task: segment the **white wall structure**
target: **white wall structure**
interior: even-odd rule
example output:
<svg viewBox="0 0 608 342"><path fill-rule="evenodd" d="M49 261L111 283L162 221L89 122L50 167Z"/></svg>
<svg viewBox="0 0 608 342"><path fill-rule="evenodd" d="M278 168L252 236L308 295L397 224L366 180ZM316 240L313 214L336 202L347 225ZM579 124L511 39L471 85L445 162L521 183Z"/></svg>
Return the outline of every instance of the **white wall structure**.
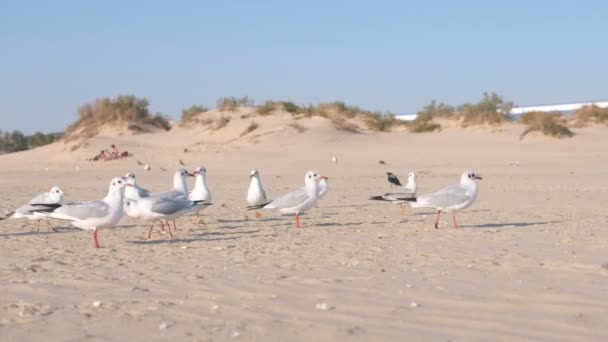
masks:
<svg viewBox="0 0 608 342"><path fill-rule="evenodd" d="M513 116L517 116L525 113L534 111L545 112L560 112L565 114L573 112L582 107L588 105L595 105L601 108L608 108L608 101L600 101L596 102L586 102L566 104L542 105L538 106L516 107L512 108L510 114ZM417 114L407 114L405 115L396 115L395 118L405 121L411 121L416 120Z"/></svg>

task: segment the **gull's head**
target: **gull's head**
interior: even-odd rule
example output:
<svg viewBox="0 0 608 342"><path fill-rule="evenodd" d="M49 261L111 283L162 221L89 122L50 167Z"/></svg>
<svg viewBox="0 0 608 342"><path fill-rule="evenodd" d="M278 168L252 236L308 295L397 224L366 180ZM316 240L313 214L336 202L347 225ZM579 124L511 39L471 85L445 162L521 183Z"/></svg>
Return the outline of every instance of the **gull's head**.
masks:
<svg viewBox="0 0 608 342"><path fill-rule="evenodd" d="M51 199L59 202L65 193L57 186L53 186L49 192Z"/></svg>
<svg viewBox="0 0 608 342"><path fill-rule="evenodd" d="M416 178L416 174L414 172L410 172L408 175L408 180L415 180Z"/></svg>
<svg viewBox="0 0 608 342"><path fill-rule="evenodd" d="M386 172L387 176L391 176L394 174L391 172Z"/></svg>
<svg viewBox="0 0 608 342"><path fill-rule="evenodd" d="M123 208L127 215L131 216L131 212L132 214L136 209L136 207L137 201L132 199L125 198L123 201Z"/></svg>
<svg viewBox="0 0 608 342"><path fill-rule="evenodd" d="M462 174L461 179L461 183L466 182L468 182L478 180L482 180L482 176L472 171L466 171Z"/></svg>
<svg viewBox="0 0 608 342"><path fill-rule="evenodd" d="M256 169L254 169L250 171L250 177L255 177L259 176L259 171Z"/></svg>
<svg viewBox="0 0 608 342"><path fill-rule="evenodd" d="M133 173L128 173L126 174L125 174L124 178L128 185L129 184L135 184L136 178L135 174Z"/></svg>
<svg viewBox="0 0 608 342"><path fill-rule="evenodd" d="M322 182L327 183L328 177L324 176L319 176L318 179L320 180L320 184Z"/></svg>
<svg viewBox="0 0 608 342"><path fill-rule="evenodd" d="M119 191L125 188L125 186L130 186L123 177L117 177L111 180L110 189Z"/></svg>
<svg viewBox="0 0 608 342"><path fill-rule="evenodd" d="M205 176L206 174L206 168L202 166L198 166L200 167L197 167L194 173L192 174L196 176L197 175Z"/></svg>
<svg viewBox="0 0 608 342"><path fill-rule="evenodd" d="M316 182L320 177L316 172L312 171L308 171L305 175L305 184L308 185L312 185L316 186Z"/></svg>
<svg viewBox="0 0 608 342"><path fill-rule="evenodd" d="M174 180L184 180L189 176L194 176L186 170L182 168L175 172L174 176Z"/></svg>

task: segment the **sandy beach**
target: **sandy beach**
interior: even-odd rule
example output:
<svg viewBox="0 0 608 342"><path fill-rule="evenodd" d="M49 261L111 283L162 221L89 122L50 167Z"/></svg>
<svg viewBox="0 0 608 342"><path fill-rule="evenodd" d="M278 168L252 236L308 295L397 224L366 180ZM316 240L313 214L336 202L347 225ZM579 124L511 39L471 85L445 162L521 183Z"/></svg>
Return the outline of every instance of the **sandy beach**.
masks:
<svg viewBox="0 0 608 342"><path fill-rule="evenodd" d="M38 234L31 220L0 220L0 339L6 341L119 341L132 340L227 341L608 341L608 171L606 127L598 126L576 130L576 138L559 140L536 135L520 141L521 125L507 124L495 131L486 127L446 128L438 133L350 133L337 130L316 117L301 124L308 130L298 133L293 127L273 125L268 117L251 136L237 138L244 128L235 124L233 141L229 131L204 135L196 129L177 128L167 132L137 135L102 134L73 152L62 142L32 150L0 156L0 211L10 211L53 185L60 185L71 201L94 200L105 196L110 178L134 171L141 185L157 193L168 189L181 159L190 171L204 164L215 203L204 212L204 226L188 216L177 220L178 229L173 240L156 228L149 240L145 223L124 216L118 227L98 231L102 248L95 250L90 232L78 230L61 221L50 221L55 233L44 222ZM441 218L439 230L433 229L434 211L409 208L404 216L394 204L369 201L368 197L390 190L384 172L393 171L404 179L411 170L418 174L419 194L456 183L465 169L483 174L477 203L458 215L460 229L453 229L449 214ZM293 217L268 211L261 220L244 207L250 169L258 168L270 198L300 186L308 169L329 177L330 190L316 208L302 216L302 229L295 228ZM89 162L84 160L112 143L134 154L132 158L108 162ZM152 171L144 171L135 160L150 164Z"/></svg>

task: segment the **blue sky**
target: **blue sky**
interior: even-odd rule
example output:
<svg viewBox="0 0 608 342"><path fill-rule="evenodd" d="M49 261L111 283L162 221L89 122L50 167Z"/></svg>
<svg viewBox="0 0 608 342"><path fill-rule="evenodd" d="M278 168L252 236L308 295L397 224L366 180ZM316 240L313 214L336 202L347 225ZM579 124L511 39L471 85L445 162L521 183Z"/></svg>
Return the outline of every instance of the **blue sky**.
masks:
<svg viewBox="0 0 608 342"><path fill-rule="evenodd" d="M250 96L259 104L269 99L288 100L303 104L339 100L371 110L391 111L402 114L414 113L434 98L454 105L477 100L484 91L495 91L518 104L525 105L608 99L608 21L608 1L515 1L503 2L475 1L244 1L0 1L0 129L20 129L26 132L61 130L76 118L77 107L96 98L121 94L133 94L150 99L150 110L178 117L182 109L196 103L214 108L217 98L224 96Z"/></svg>

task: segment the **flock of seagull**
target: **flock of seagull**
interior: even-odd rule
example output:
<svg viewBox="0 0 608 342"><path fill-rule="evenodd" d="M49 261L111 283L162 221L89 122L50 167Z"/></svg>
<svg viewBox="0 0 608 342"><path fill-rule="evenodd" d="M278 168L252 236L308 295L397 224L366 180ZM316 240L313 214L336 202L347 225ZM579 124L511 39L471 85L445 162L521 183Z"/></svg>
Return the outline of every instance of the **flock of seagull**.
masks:
<svg viewBox="0 0 608 342"><path fill-rule="evenodd" d="M175 219L194 212L199 216L199 212L212 204L212 196L206 181L206 168L198 167L193 174L182 168L175 172L173 178L173 187L165 192L154 194L138 185L135 174L129 172L123 177L116 177L111 180L107 194L102 200L76 203L62 203L65 193L56 185L48 192L37 195L24 205L0 219L13 218L24 218L37 221L36 228L39 232L40 220L50 218L68 221L74 226L84 230L92 230L95 247L100 248L97 233L97 229L114 227L124 215L151 223L148 238L151 236L155 221L159 222L163 231L167 225L169 234L173 237L170 222L173 221L173 230L177 229ZM478 190L476 181L482 177L471 171L466 171L461 175L459 183L425 195L417 196L416 173L410 172L405 186L401 184L397 176L391 173L387 173L389 184L398 187L394 191L381 195L370 197L370 200L385 201L401 205L402 213L406 203L415 208L432 208L438 211L434 227L438 228L439 219L441 212L452 212L454 227L457 228L455 213L472 205L477 196ZM256 218L262 217L261 210L275 209L284 214L295 214L296 227L301 229L300 214L314 208L317 203L329 190L328 178L313 171L306 172L304 179L304 186L272 200L268 199L261 182L259 170L252 170L250 174L250 183L246 198L247 210L256 210ZM195 184L192 192L188 192L188 177L195 177Z"/></svg>

